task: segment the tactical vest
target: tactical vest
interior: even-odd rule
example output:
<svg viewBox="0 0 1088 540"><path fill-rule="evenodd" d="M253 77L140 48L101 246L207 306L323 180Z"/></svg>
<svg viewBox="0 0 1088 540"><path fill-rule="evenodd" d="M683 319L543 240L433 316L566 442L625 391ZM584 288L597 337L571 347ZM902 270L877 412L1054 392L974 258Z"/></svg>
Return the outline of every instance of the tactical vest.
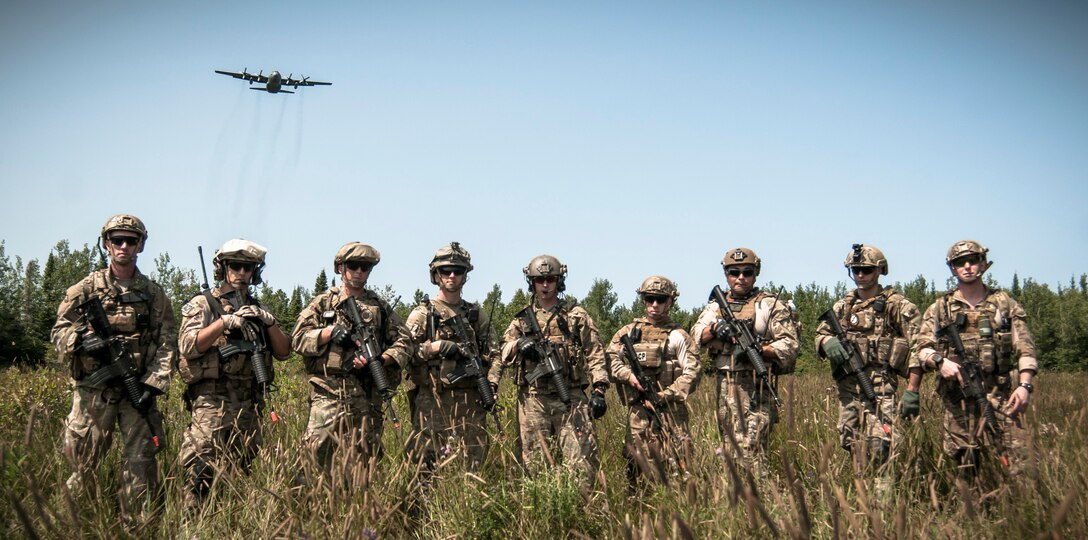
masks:
<svg viewBox="0 0 1088 540"><path fill-rule="evenodd" d="M756 309L758 304L766 297L772 296L758 289L754 289L749 297L743 302L733 302L727 297L728 306L739 323L749 325L758 339L763 339L764 335L770 332L770 328L764 328L762 333L756 331L755 327ZM721 370L741 371L754 369L745 356L736 357L733 344L726 342L722 351L715 356L715 368ZM770 313L768 319L768 327L770 322Z"/></svg>
<svg viewBox="0 0 1088 540"><path fill-rule="evenodd" d="M527 308L532 311L546 339L555 344L557 351L561 357L561 365L563 369L563 376L570 388L585 387L589 385L586 362L587 358L581 340L581 333L585 323L579 315L572 315L572 308L567 306L565 302L561 302L551 311L545 312L537 311L535 303ZM520 385L532 386L542 393L553 393L557 392L550 377L540 377L530 385L525 376L534 371L538 366L540 359L527 359L523 357L518 380ZM517 321L523 336L529 336L523 320Z"/></svg>
<svg viewBox="0 0 1088 540"><path fill-rule="evenodd" d="M486 342L486 333L479 329L479 307L462 300L459 306L455 309L438 302L427 300L419 307L426 310L426 327L424 331L424 341L433 341L442 340L454 342L477 354L486 367L488 363L489 346ZM446 377L460 366L457 359L434 356L408 372L411 380L420 386L432 386L436 382L443 387L466 388L476 388L476 382L473 378L467 377L452 385L447 383ZM457 317L464 330L469 343L462 342L454 327Z"/></svg>
<svg viewBox="0 0 1088 540"><path fill-rule="evenodd" d="M152 281L142 274L138 273L131 279L127 289L122 293L120 284L111 285L108 268L94 272L82 281L82 296L87 299L98 297L107 316L111 328L117 337L121 338L141 374L146 371L148 358L154 353L161 329L162 320L152 320L152 304L155 294ZM98 358L80 351L73 356L70 366L73 378L79 381L104 366Z"/></svg>
<svg viewBox="0 0 1088 540"><path fill-rule="evenodd" d="M937 331L956 319L961 312L965 317L965 324L960 329L960 335L966 358L960 358L946 333L941 333L938 339L938 353L958 363L979 363L984 373L1005 376L1013 369L1012 360L1012 329L1011 308L1008 296L1002 291L988 289L986 297L973 308L969 307L966 302L952 300L954 291L949 292L937 300L936 312L937 316L936 327Z"/></svg>
<svg viewBox="0 0 1088 540"><path fill-rule="evenodd" d="M894 320L889 315L900 297L891 287L886 287L876 296L867 300L859 300L854 290L844 299L843 308L838 315L839 321L848 339L852 342L866 366L893 371L904 377L909 374L908 363L910 348L908 340L902 336L906 333L902 328L897 328Z"/></svg>
<svg viewBox="0 0 1088 540"><path fill-rule="evenodd" d="M634 346L636 356L646 375L658 383L661 389L666 388L682 374L682 368L675 353L670 353L667 347L670 335L681 326L671 322L660 325L647 324L643 322L636 322L635 326L639 327L642 333L641 338Z"/></svg>
<svg viewBox="0 0 1088 540"><path fill-rule="evenodd" d="M252 353L223 353L231 350L230 343L243 341L241 330L229 330L220 336L203 355L191 359L183 358L179 353L178 369L181 380L188 385L203 380L227 379L238 380L255 380L252 364ZM260 303L253 297L236 290L224 295L219 287L211 291L205 291L195 295L204 297L213 314L211 322L233 313L245 305L254 305L260 307ZM274 379L274 370L271 353L268 346L267 330L258 322L260 333L258 337L261 359L269 373Z"/></svg>
<svg viewBox="0 0 1088 540"><path fill-rule="evenodd" d="M352 301L356 302L362 323L374 331L379 343L379 349L383 350L387 347L388 313L384 305L376 295L368 290L364 290L363 295L358 299L351 297L339 300L340 288L332 287L316 298L314 302L319 310L318 314L321 319L321 327L339 324L350 330L354 326L339 306L341 301ZM353 358L355 351L353 347L345 348L331 342L326 345L329 349L325 355L314 357L302 357L308 373L319 375L347 376L353 371ZM396 383L391 378L390 383Z"/></svg>

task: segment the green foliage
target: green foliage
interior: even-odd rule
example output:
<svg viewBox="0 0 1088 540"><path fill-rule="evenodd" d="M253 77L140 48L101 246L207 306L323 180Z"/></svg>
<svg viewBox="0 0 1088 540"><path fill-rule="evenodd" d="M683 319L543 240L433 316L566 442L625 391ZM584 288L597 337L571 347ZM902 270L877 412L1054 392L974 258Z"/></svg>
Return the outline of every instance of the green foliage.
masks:
<svg viewBox="0 0 1088 540"><path fill-rule="evenodd" d="M322 269L316 277L314 286L311 298L316 296L323 292L329 288L328 278L324 269Z"/></svg>

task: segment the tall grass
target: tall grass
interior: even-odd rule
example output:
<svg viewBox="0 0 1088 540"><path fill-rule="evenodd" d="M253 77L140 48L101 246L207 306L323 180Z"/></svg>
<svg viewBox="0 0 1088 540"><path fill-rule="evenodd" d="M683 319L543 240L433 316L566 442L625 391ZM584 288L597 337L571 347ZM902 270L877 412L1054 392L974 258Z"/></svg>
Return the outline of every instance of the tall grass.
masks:
<svg viewBox="0 0 1088 540"><path fill-rule="evenodd" d="M981 483L959 482L954 465L941 457L941 413L939 401L924 387L922 416L914 424L899 426L903 434L893 458L892 489L878 490L876 476L838 447L836 396L829 376L813 373L783 379L779 390L785 403L771 441L770 477L757 479L719 448L712 384L703 384L691 397L693 455L688 465L689 478L673 477L668 484L628 489L622 451L624 407L610 393L609 412L597 425L602 467L595 491L584 492L582 478L561 467L527 478L516 465L513 390L505 386L500 394L502 430L493 426L490 453L481 470L469 473L456 458L441 465L429 490L418 491L418 470L403 457L407 429L386 428L384 460L366 463L350 455L337 461L330 475L296 487L296 473L306 465L299 443L308 416L306 384L297 362L281 365L275 402L281 421L274 425L265 418L264 445L249 475L228 470L217 478L204 513L187 520L181 508L182 470L176 458L188 416L182 407L179 384L160 402L168 432L160 458L164 492L158 517L125 530L116 500L119 449L115 447L102 465L97 493L69 494L63 485L70 471L60 452L62 425L71 400L66 377L52 368L0 370L0 488L6 503L0 506L0 537L19 537L264 538L470 537L475 538L672 538L787 537L1082 538L1088 536L1088 454L1085 450L1088 406L1081 393L1088 382L1086 374L1042 374L1027 421L1033 438L1033 465L1010 479L989 459ZM408 414L402 395L395 404L402 419Z"/></svg>

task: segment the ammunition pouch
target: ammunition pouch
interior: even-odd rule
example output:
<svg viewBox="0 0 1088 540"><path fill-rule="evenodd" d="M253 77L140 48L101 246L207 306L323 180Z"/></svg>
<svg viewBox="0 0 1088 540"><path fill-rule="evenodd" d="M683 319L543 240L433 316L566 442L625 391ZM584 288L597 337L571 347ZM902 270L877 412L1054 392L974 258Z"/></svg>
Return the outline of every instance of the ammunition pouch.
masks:
<svg viewBox="0 0 1088 540"><path fill-rule="evenodd" d="M881 357L888 359L888 366L889 370L904 378L909 377L909 364L910 348L909 343L905 338L897 337L890 340L890 342L887 346L891 350L886 353L881 351ZM886 340L881 340L883 344Z"/></svg>

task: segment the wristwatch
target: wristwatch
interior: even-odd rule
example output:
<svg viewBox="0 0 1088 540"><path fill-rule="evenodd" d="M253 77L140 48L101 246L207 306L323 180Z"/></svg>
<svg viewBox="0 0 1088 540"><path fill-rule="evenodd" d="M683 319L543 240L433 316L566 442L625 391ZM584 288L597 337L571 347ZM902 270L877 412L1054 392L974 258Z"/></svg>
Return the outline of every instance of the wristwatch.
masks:
<svg viewBox="0 0 1088 540"><path fill-rule="evenodd" d="M1019 387L1025 388L1028 392L1029 394L1033 394L1034 389L1033 385L1031 383L1021 382L1020 384L1019 382Z"/></svg>
<svg viewBox="0 0 1088 540"><path fill-rule="evenodd" d="M934 369L939 370L942 364L945 360L945 358L939 355L935 354L933 358L934 365Z"/></svg>

